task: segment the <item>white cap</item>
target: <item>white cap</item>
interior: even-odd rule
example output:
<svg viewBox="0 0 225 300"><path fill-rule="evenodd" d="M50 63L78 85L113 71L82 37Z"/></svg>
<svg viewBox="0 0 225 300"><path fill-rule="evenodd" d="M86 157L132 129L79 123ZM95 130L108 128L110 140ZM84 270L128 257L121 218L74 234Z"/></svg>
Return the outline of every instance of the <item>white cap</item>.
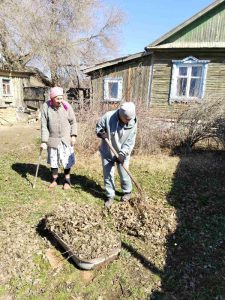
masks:
<svg viewBox="0 0 225 300"><path fill-rule="evenodd" d="M125 117L129 119L135 118L136 113L135 112L135 104L132 102L125 102L120 106L119 113L120 115Z"/></svg>

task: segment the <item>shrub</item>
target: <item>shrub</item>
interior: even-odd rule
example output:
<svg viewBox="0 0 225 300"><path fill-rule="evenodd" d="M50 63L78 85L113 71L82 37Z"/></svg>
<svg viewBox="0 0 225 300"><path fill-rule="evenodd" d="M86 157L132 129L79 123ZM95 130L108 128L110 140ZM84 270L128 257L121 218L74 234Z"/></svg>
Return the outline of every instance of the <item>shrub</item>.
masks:
<svg viewBox="0 0 225 300"><path fill-rule="evenodd" d="M166 150L185 149L185 151L189 151L198 143L207 140L225 146L225 99L221 98L208 98L201 104L194 104L190 106L177 117L177 119L170 122L162 119L157 119L153 117L150 110L137 105L138 132L134 152L138 154L147 154L158 153ZM79 112L78 116L79 128L79 133L77 147L88 153L92 153L96 152L100 141L96 136L95 131L96 122L106 111L111 108L105 107L107 108L97 110L87 109ZM211 142L206 144L209 148ZM113 106L111 109L116 109Z"/></svg>
<svg viewBox="0 0 225 300"><path fill-rule="evenodd" d="M96 112L89 109L88 109L84 111L79 111L78 116L77 114L78 128L78 135L76 148L84 153L87 153L87 155L90 153L94 153L97 151L99 143L99 139L97 137L95 133L95 127L98 119L100 115L99 112Z"/></svg>
<svg viewBox="0 0 225 300"><path fill-rule="evenodd" d="M208 139L209 140L215 140L219 143L224 143L224 139L225 115L224 117L225 109L225 99L221 98L208 98L201 104L196 104L190 107L186 110L178 117L175 128L176 133L179 147L184 147L188 149L192 149L195 145L201 141Z"/></svg>
<svg viewBox="0 0 225 300"><path fill-rule="evenodd" d="M173 148L176 140L175 133L173 126L171 128L172 123L166 122L162 120L157 120L151 116L151 111L146 109L142 109L138 108L137 111L138 126L137 137L135 146L134 153L139 154L148 154L159 153L163 150ZM106 112L106 109L102 110L95 110L87 109L84 111L79 111L77 118L79 126L79 133L77 143L77 148L86 153L93 153L97 151L99 146L100 140L96 137L95 130L96 123L101 116Z"/></svg>

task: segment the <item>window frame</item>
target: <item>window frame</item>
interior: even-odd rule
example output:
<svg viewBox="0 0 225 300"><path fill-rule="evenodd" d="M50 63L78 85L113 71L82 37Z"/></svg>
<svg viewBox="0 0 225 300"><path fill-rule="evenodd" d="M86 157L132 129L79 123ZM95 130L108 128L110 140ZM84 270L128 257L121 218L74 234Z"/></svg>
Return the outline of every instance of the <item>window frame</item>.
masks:
<svg viewBox="0 0 225 300"><path fill-rule="evenodd" d="M108 77L103 79L103 102L119 102L122 100L122 96L123 78L121 77L117 77L111 78L113 77ZM117 97L115 98L110 96L110 92L108 87L109 83L118 83Z"/></svg>
<svg viewBox="0 0 225 300"><path fill-rule="evenodd" d="M205 92L207 71L209 60L199 60L192 56L190 56L182 60L172 60L173 67L172 68L172 75L170 93L169 99L169 103L171 104L175 102L185 102L183 103L192 102L202 102ZM200 86L199 97L193 96L184 96L186 95L179 96L177 95L178 89L178 78L182 78L182 76L179 77L179 68L181 67L187 67L187 76L186 74L187 82L186 91L190 92L190 83L192 78L196 78L198 76L194 76L191 74L192 68L193 67L201 67L202 69L202 73L200 79Z"/></svg>
<svg viewBox="0 0 225 300"><path fill-rule="evenodd" d="M12 95L12 80L10 78L4 77L3 77L1 81L2 83L2 96L5 97L11 97ZM3 88L4 84L3 81L6 80L8 81L9 91L9 93L4 93L4 86Z"/></svg>

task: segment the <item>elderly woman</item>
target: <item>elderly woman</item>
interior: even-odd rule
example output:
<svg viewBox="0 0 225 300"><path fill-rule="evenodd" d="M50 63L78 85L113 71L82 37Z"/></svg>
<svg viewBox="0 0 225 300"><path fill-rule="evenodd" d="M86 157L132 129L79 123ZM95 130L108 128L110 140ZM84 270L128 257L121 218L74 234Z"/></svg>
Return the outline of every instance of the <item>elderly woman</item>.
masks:
<svg viewBox="0 0 225 300"><path fill-rule="evenodd" d="M104 182L107 199L105 203L105 207L109 208L113 202L115 195L114 172L114 168L115 162L117 165L118 173L119 173L123 196L121 197L121 201L126 201L131 198L132 186L131 180L129 176L124 169L121 164L123 164L128 168L130 159L130 155L132 151L135 144L136 135L137 129L137 123L135 109L135 104L132 102L126 102L121 105L119 109L112 111L107 112L98 122L96 126L96 132L98 137L102 138L102 142L100 147L100 151L102 159ZM108 138L119 155L118 160L113 156L107 144L103 139Z"/></svg>
<svg viewBox="0 0 225 300"><path fill-rule="evenodd" d="M74 151L73 147L75 143L75 139L77 135L77 125L75 115L73 110L71 106L68 102L64 101L63 93L63 89L60 87L54 87L50 89L50 100L43 104L41 122L41 149L48 149L48 155L47 162L51 165L52 180L51 185L50 183L49 188L53 188L57 186L58 182L58 170L61 165L64 169L64 181L63 188L68 189L71 187L70 174L71 167L75 164L75 158Z"/></svg>

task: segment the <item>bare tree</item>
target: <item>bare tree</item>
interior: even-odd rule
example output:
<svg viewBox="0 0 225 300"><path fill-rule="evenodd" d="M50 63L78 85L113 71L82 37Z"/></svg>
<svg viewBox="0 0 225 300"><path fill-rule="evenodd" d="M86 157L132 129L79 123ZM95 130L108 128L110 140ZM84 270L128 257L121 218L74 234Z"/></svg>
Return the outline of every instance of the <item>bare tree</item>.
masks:
<svg viewBox="0 0 225 300"><path fill-rule="evenodd" d="M99 0L1 0L0 7L0 43L2 55L10 67L24 68L28 63L40 68L51 77L53 85L59 84L63 80L77 82L81 75L80 68L83 65L89 65L110 57L117 49L117 39L120 26L123 20L123 13L117 9L107 9L103 1Z"/></svg>

